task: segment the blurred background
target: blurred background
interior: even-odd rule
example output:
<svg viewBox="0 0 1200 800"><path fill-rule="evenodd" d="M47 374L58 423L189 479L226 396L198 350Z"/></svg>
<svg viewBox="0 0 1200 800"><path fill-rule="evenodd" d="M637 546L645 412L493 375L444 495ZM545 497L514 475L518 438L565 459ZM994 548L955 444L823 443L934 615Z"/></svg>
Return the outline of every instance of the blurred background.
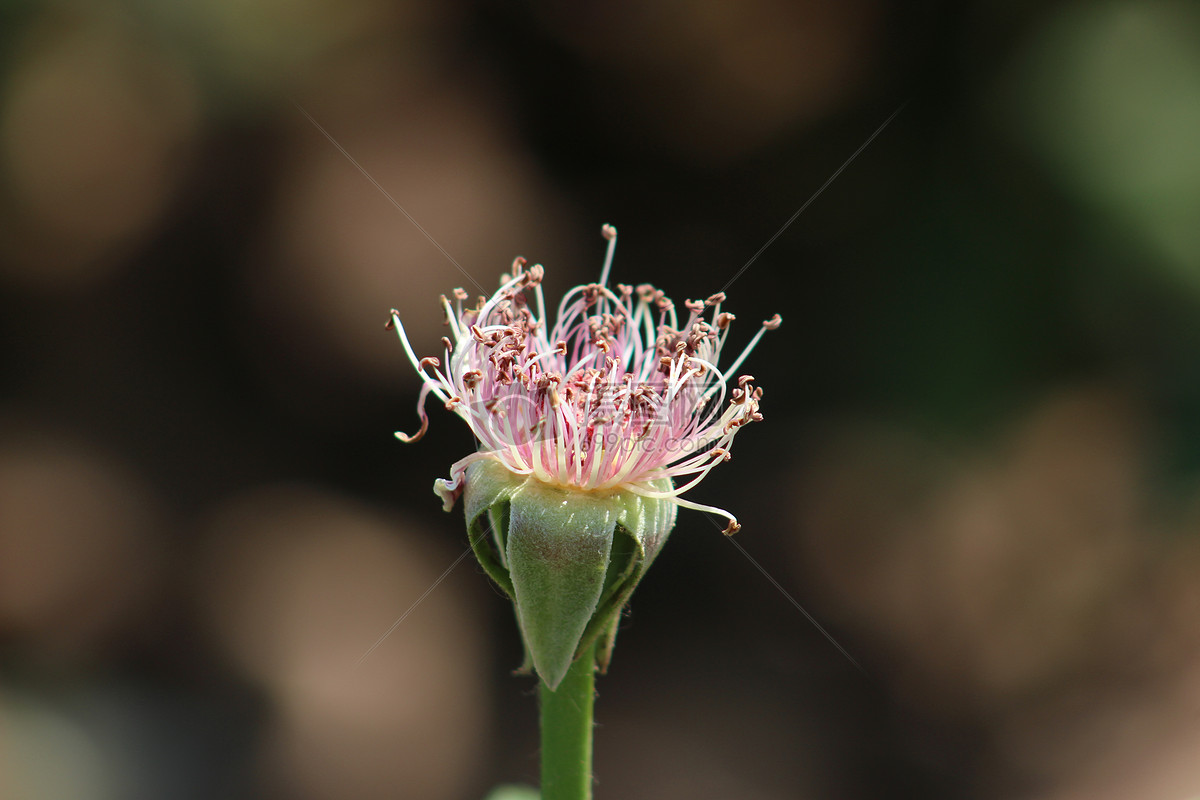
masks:
<svg viewBox="0 0 1200 800"><path fill-rule="evenodd" d="M1180 800L1200 795L1200 50L1200 13L1192 3L1148 1L925 3L837 0L608 4L295 0L5 2L0 8L0 799L404 798L474 800L498 783L537 780L534 682L510 675L522 657L510 608L471 560L462 561L360 666L355 662L467 549L460 510L445 516L429 488L473 443L463 423L436 407L425 440L402 446L391 432L416 428L417 379L384 322L398 308L422 353L440 352L438 294L476 282L490 288L518 253L546 264L549 296L599 274L604 221L621 229L614 280L655 283L678 301L719 291L888 117L904 110L728 289L735 346L777 311L785 322L751 357L767 420L741 434L734 457L691 496L735 511L745 526L737 541L865 667L860 674L702 514L686 513L635 599L597 706L597 797L629 799L988 798ZM317 122L463 267L461 273L315 126Z"/></svg>

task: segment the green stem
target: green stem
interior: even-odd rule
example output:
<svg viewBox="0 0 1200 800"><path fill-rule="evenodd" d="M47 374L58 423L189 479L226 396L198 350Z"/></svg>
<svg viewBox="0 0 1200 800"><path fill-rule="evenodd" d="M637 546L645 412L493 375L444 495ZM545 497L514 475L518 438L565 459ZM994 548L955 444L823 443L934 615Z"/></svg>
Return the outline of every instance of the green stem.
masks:
<svg viewBox="0 0 1200 800"><path fill-rule="evenodd" d="M592 800L592 752L595 660L593 646L574 662L556 690L551 691L544 682L539 682L539 694L541 741L541 800Z"/></svg>

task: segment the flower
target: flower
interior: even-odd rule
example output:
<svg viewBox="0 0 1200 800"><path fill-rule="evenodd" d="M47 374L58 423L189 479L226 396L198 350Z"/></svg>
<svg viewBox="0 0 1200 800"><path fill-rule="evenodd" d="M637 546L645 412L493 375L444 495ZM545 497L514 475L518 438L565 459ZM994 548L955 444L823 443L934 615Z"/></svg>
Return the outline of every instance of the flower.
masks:
<svg viewBox="0 0 1200 800"><path fill-rule="evenodd" d="M681 498L717 464L729 460L732 440L743 425L760 419L761 392L746 374L727 384L764 332L781 324L778 315L767 321L729 368L717 366L734 316L721 310L724 294L685 303L689 316L682 326L673 303L651 285L606 287L617 231L607 224L602 230L609 243L600 282L571 289L560 303L555 327L548 328L541 284L543 268L518 258L497 292L464 309L467 292L456 288L454 301L441 297L452 338L443 336L444 358L417 358L395 309L390 322L424 383L417 406L421 424L415 435L395 434L406 443L420 439L429 427L424 403L431 393L466 421L479 441L478 451L452 464L450 477L434 484L448 511L463 494L469 538L480 564L514 602L530 665L553 691L573 662L594 646L596 663L608 667L620 613L674 526L678 507L709 511L728 518L727 535L740 529L735 516L725 510Z"/></svg>
<svg viewBox="0 0 1200 800"><path fill-rule="evenodd" d="M452 338L443 336L444 358L417 358L395 309L390 321L424 384L417 404L421 425L416 434L395 433L404 442L418 441L428 428L425 400L432 393L466 422L479 441L479 450L451 465L451 477L434 485L448 511L461 493L469 464L493 460L515 475L530 476L547 485L588 492L623 491L726 517L728 535L741 528L734 515L723 509L687 501L680 496L700 482L716 464L730 460L730 445L742 425L763 419L758 407L763 393L743 374L730 389L731 378L766 331L779 327L779 314L766 322L732 364L722 369L719 362L734 316L721 310L724 293L685 303L688 316L681 326L675 304L651 285L606 287L617 238L613 225L601 228L609 244L600 282L572 288L561 300L554 328L548 327L542 288L543 268L518 257L496 293L465 309L466 291L454 289L454 304L443 295L441 299Z"/></svg>

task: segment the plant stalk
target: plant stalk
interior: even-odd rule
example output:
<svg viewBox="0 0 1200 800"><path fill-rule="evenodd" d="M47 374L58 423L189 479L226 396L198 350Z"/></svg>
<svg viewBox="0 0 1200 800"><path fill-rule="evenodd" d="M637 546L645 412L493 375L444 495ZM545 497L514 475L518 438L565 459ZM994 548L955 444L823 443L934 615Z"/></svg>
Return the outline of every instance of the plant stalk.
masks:
<svg viewBox="0 0 1200 800"><path fill-rule="evenodd" d="M592 766L595 657L593 646L574 662L556 690L552 691L539 680L539 695L541 746L541 800L592 800Z"/></svg>

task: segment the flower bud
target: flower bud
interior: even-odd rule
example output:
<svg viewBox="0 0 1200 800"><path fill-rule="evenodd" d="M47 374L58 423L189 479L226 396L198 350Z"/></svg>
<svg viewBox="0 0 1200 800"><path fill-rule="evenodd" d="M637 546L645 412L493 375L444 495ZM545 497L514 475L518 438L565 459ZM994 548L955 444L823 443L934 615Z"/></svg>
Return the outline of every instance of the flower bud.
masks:
<svg viewBox="0 0 1200 800"><path fill-rule="evenodd" d="M512 599L526 648L527 660L550 689L555 689L575 659L597 642L596 659L602 671L609 663L621 611L675 524L677 505L669 499L644 497L628 489L588 490L554 485L510 471L493 459L483 459L466 467L464 495L468 534L481 565ZM659 493L672 490L670 478L647 483L645 488Z"/></svg>

